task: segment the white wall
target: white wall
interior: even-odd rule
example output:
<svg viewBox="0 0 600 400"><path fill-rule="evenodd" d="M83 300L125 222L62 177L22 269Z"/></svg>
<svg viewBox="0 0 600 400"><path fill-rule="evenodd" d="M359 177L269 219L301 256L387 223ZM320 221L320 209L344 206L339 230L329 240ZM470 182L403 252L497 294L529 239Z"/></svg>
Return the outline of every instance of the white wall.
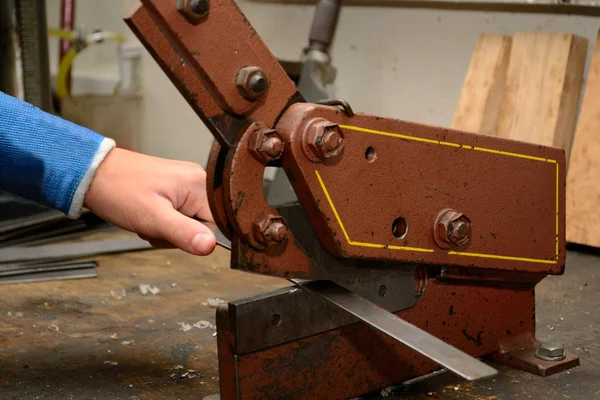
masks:
<svg viewBox="0 0 600 400"><path fill-rule="evenodd" d="M345 7L342 12L336 41L332 50L334 62L338 68L337 95L350 101L355 110L444 126L450 125L472 51L480 33L498 33L511 34L517 31L573 32L590 40L590 55L600 24L600 19L591 17L544 14L527 14L370 7ZM148 54L144 52L142 64L142 79L144 97L142 116L141 150L149 154L204 163L207 158L212 137ZM286 59L297 59L301 50L305 45L314 6L304 5L263 4L244 0L238 0L239 5L255 28L276 56ZM79 0L76 16L78 23L91 27L98 26L131 36L121 18L135 0L106 0L102 2ZM108 44L94 54L82 55L75 65L75 74L116 75L116 47ZM47 0L49 27L58 25L59 0ZM51 62L56 63L57 47L51 47Z"/></svg>

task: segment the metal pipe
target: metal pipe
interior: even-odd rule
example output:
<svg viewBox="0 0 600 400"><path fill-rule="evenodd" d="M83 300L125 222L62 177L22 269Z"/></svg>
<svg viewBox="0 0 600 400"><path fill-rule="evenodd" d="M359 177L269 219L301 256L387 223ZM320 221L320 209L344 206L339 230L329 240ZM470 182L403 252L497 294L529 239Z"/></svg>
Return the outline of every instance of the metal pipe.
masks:
<svg viewBox="0 0 600 400"><path fill-rule="evenodd" d="M24 92L24 100L36 106L45 111L51 112L50 71L49 73L48 40L46 18L46 5L45 0L16 0L16 13L21 49Z"/></svg>
<svg viewBox="0 0 600 400"><path fill-rule="evenodd" d="M342 1L340 0L319 0L315 10L315 14L312 23L309 39L309 50L318 50L327 53L335 35Z"/></svg>
<svg viewBox="0 0 600 400"><path fill-rule="evenodd" d="M75 4L76 0L61 0L61 13L60 26L63 31L71 32L74 30L75 10ZM59 46L59 66L61 61L65 56L69 50L72 44L70 40L61 38ZM66 81L67 87L70 94L71 89L72 79L71 70L69 70L67 74Z"/></svg>

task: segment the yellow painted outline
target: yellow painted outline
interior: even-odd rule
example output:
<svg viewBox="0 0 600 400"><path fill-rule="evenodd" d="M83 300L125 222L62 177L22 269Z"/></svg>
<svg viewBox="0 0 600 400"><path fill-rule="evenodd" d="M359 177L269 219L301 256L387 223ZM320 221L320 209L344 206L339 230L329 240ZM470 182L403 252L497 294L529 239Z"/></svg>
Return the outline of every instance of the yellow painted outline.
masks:
<svg viewBox="0 0 600 400"><path fill-rule="evenodd" d="M357 246L375 248L379 248L383 249L385 248L393 250L403 250L419 252L434 252L434 250L430 249L410 247L400 246L386 245L371 243L360 242L352 241L349 236L345 228L337 211L326 187L318 171L314 170L323 191L333 212L340 227L349 245Z"/></svg>
<svg viewBox="0 0 600 400"><path fill-rule="evenodd" d="M548 264L557 264L559 256L559 163L555 160L546 158L538 157L486 148L424 138L375 130L347 125L340 125L341 128L351 130L385 136L421 142L490 153L556 164L556 255L555 253L556 260L549 260L497 255L492 254L449 251L450 255L485 258ZM352 241L349 236L346 230L324 183L318 171L314 170L317 178L340 227L349 245L376 248L385 248L395 250L399 250L434 253L434 249L419 248L378 244Z"/></svg>

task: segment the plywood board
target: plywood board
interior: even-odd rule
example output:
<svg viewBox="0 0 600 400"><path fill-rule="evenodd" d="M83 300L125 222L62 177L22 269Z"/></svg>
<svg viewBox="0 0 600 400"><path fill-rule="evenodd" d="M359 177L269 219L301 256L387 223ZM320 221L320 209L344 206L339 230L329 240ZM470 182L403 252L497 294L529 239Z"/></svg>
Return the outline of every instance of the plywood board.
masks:
<svg viewBox="0 0 600 400"><path fill-rule="evenodd" d="M567 241L590 246L600 247L600 111L600 31L594 51L589 72L573 145L567 178Z"/></svg>
<svg viewBox="0 0 600 400"><path fill-rule="evenodd" d="M472 132L490 135L495 135L500 108L504 92L507 68L512 40L510 36L500 35L481 34L474 50L463 86L451 128Z"/></svg>
<svg viewBox="0 0 600 400"><path fill-rule="evenodd" d="M504 94L498 122L497 136L544 145L559 147L565 150L568 157L573 137L587 50L587 39L567 33L527 32L519 32L514 35L511 49Z"/></svg>

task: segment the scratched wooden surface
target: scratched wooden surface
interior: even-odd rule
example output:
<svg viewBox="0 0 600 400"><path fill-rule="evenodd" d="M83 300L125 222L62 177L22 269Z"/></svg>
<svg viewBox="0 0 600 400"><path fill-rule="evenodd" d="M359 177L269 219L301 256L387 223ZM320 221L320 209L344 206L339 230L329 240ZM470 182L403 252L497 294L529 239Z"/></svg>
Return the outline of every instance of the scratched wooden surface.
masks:
<svg viewBox="0 0 600 400"><path fill-rule="evenodd" d="M214 325L214 308L201 304L209 298L235 299L249 296L287 285L285 281L228 270L229 254L221 249L208 258L194 257L175 250L152 250L100 258L99 278L95 279L0 286L0 399L132 399L200 399L218 391L216 343L211 327L200 329L192 325L204 319ZM448 399L600 399L600 312L600 282L599 257L570 252L566 277L546 279L538 288L538 336L542 339L555 339L565 343L581 356L582 365L574 370L544 379L498 366L501 372L495 380L477 383L466 383L447 374L414 384L392 398L409 399L433 398ZM156 295L140 295L139 283L154 285L162 291ZM193 328L184 332L178 323L188 324Z"/></svg>

